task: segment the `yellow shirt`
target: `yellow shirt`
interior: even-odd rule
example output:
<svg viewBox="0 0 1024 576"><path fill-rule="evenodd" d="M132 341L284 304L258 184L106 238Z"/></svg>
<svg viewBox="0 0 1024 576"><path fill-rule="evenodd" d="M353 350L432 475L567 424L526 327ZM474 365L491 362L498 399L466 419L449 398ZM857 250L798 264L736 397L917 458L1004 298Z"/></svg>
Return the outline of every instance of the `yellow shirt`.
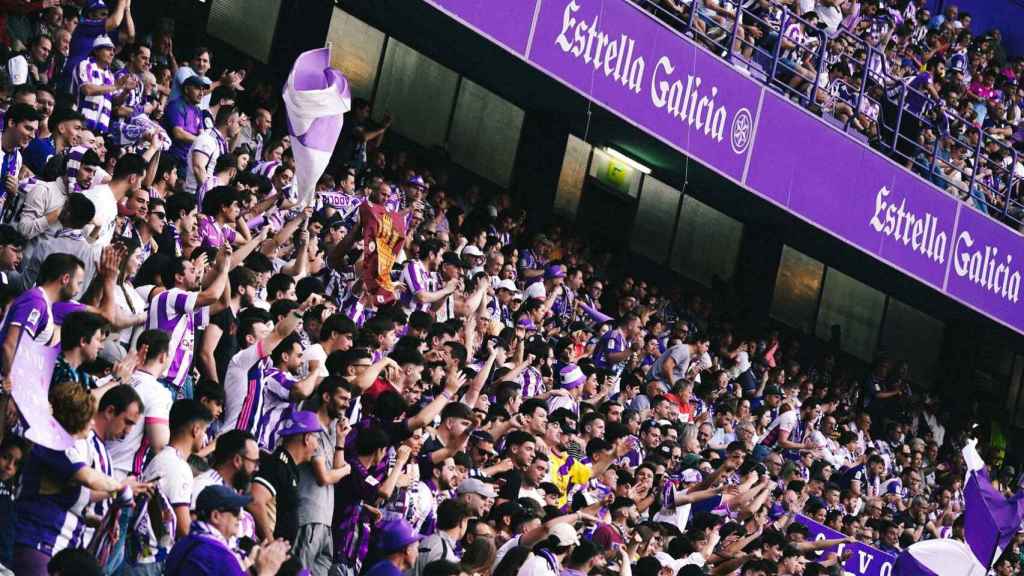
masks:
<svg viewBox="0 0 1024 576"><path fill-rule="evenodd" d="M550 480L558 489L560 494L558 505L563 507L568 501L568 490L574 486L581 486L587 483L592 477L592 470L589 464L576 459L567 452L560 455L551 450L548 455L551 466L549 473Z"/></svg>

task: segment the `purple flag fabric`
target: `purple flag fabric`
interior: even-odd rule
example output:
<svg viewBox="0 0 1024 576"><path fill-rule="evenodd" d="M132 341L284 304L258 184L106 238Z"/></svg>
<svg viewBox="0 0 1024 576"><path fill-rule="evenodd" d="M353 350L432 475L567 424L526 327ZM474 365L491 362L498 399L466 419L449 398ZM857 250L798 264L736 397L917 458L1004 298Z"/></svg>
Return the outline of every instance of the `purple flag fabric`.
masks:
<svg viewBox="0 0 1024 576"><path fill-rule="evenodd" d="M602 324L612 319L612 317L605 314L581 301L580 300L580 304L586 314L587 313L597 324Z"/></svg>
<svg viewBox="0 0 1024 576"><path fill-rule="evenodd" d="M1009 499L1005 497L991 485L986 470L983 468L970 473L964 489L965 507L965 538L975 556L982 565L990 567L1007 546L1020 527L1024 512L1023 502L1024 492L1019 492Z"/></svg>
<svg viewBox="0 0 1024 576"><path fill-rule="evenodd" d="M968 470L964 491L964 527L966 543L951 539L930 540L912 545L903 552L898 559L893 572L893 576L933 576L937 574L955 574L965 576L984 576L1006 548L1018 530L1024 517L1024 491L1020 491L1010 498L1005 497L991 485L983 461L975 448L977 441L972 439L962 451Z"/></svg>
<svg viewBox="0 0 1024 576"><path fill-rule="evenodd" d="M337 70L330 67L330 47L305 52L297 58L284 89L283 98L285 102L289 132L291 136L295 163L295 187L300 205L310 204L315 191L315 185L326 169L343 126L343 114L350 109L351 99L347 79Z"/></svg>

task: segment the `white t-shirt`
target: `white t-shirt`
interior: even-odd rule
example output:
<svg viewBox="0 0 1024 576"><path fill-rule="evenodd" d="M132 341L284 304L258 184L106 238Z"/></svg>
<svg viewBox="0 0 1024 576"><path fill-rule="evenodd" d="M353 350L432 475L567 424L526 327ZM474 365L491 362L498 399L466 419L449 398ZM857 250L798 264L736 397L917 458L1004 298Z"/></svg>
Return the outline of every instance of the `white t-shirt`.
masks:
<svg viewBox="0 0 1024 576"><path fill-rule="evenodd" d="M193 478L191 468L187 462L181 458L176 449L170 446L165 446L146 467L142 476L143 482L158 478L158 486L172 506L190 506L192 498Z"/></svg>
<svg viewBox="0 0 1024 576"><path fill-rule="evenodd" d="M309 371L309 365L311 361L319 362L318 376L325 378L329 375L326 365L327 354L322 345L317 343L310 346L303 351L301 359L303 364L302 375L308 375Z"/></svg>
<svg viewBox="0 0 1024 576"><path fill-rule="evenodd" d="M186 179L184 187L185 191L189 192L194 194L202 183L197 182L193 169L193 156L197 151L206 163L201 165L205 168L205 172L208 177L212 176L218 159L221 154L221 147L217 135L211 130L204 130L197 136L188 152L187 159L187 168Z"/></svg>
<svg viewBox="0 0 1024 576"><path fill-rule="evenodd" d="M167 425L169 421L169 412L173 401L170 391L152 375L137 369L129 383L139 395L144 406L143 423L132 427L124 439L107 441L107 446L114 470L126 475L142 469L143 460L149 449L149 445L144 436L145 425Z"/></svg>
<svg viewBox="0 0 1024 576"><path fill-rule="evenodd" d="M87 236L91 236L95 228L99 228L96 244L100 246L105 246L109 244L113 237L118 210L114 195L109 185L99 185L83 191L83 195L93 202L95 209L95 215L91 225L87 225L84 231Z"/></svg>
<svg viewBox="0 0 1024 576"><path fill-rule="evenodd" d="M269 352L264 351L262 341L257 343L236 353L229 362L224 381L225 401L222 434L233 429L241 429L256 434L259 422L263 414L264 388L264 371L270 366L264 360L269 358Z"/></svg>
<svg viewBox="0 0 1024 576"><path fill-rule="evenodd" d="M157 484L161 493L165 496L172 506L190 506L192 495L193 478L191 469L187 462L181 458L176 449L170 446L165 446L144 469L141 480L148 482L158 478ZM156 561L155 551L157 542L151 542L152 546L144 546L137 561L143 564L150 564Z"/></svg>
<svg viewBox="0 0 1024 576"><path fill-rule="evenodd" d="M547 560L542 556L535 554L531 554L528 558L522 565L519 570L517 576L558 576L559 572L558 568L553 569Z"/></svg>

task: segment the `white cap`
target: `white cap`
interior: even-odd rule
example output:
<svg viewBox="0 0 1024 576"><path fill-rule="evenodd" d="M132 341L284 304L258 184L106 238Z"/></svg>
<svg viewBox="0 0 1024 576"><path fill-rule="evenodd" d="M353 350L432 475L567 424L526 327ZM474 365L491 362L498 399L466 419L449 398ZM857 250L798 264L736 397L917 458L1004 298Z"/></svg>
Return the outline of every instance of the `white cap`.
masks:
<svg viewBox="0 0 1024 576"><path fill-rule="evenodd" d="M541 282L534 282L526 288L525 292L526 298L532 298L541 300L545 300L547 296L545 285Z"/></svg>
<svg viewBox="0 0 1024 576"><path fill-rule="evenodd" d="M560 546L574 546L580 543L579 536L575 529L568 523L560 523L550 530L550 535L553 536L558 541Z"/></svg>
<svg viewBox="0 0 1024 576"><path fill-rule="evenodd" d="M483 257L484 255L476 245L470 244L463 248L462 253L463 257L469 256L476 257Z"/></svg>
<svg viewBox="0 0 1024 576"><path fill-rule="evenodd" d="M515 283L510 279L502 279L496 284L495 288L496 290L503 289L508 291L514 294L518 293L519 291Z"/></svg>
<svg viewBox="0 0 1024 576"><path fill-rule="evenodd" d="M109 36L104 35L100 35L95 38L92 44L92 49L94 50L98 48L105 47L113 49L115 47L112 41Z"/></svg>

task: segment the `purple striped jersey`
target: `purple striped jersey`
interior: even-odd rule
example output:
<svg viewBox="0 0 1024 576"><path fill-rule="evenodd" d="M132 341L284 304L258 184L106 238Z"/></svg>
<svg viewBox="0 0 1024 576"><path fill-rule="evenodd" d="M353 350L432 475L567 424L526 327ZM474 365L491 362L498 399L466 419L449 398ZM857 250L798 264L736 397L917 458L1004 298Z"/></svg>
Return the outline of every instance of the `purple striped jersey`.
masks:
<svg viewBox="0 0 1024 576"><path fill-rule="evenodd" d="M114 76L110 70L101 68L94 59L91 57L81 61L78 65L75 76L76 85L79 92L77 107L79 111L85 118L85 128L100 134L108 133L112 112L112 97L117 93L109 93L87 96L82 89L86 85L112 86L115 82Z"/></svg>
<svg viewBox="0 0 1024 576"><path fill-rule="evenodd" d="M195 334L197 329L205 326L208 321L209 307L203 307L197 310L196 305L198 293L190 292L177 288L173 288L160 294L151 302L148 312L147 328L160 330L170 335L169 349L174 353L165 377L177 387L182 386L192 366L195 346Z"/></svg>
<svg viewBox="0 0 1024 576"><path fill-rule="evenodd" d="M525 399L540 395L544 393L543 378L539 370L532 366L530 366L523 371L515 382L522 384L522 395Z"/></svg>
<svg viewBox="0 0 1024 576"><path fill-rule="evenodd" d="M222 433L232 429L244 430L258 437L258 426L263 412L266 372L271 366L269 354L263 347L262 340L234 354L229 363L224 381L225 401Z"/></svg>
<svg viewBox="0 0 1024 576"><path fill-rule="evenodd" d="M421 260L411 259L402 266L401 281L406 285L407 289L401 296L401 302L406 314L416 311L422 311L429 312L431 304L418 302L415 298L415 294L419 292L429 292L435 290L433 275L427 271Z"/></svg>
<svg viewBox="0 0 1024 576"><path fill-rule="evenodd" d="M264 372L263 407L259 422L257 440L261 449L271 452L275 450L278 439L277 435L281 422L289 418L296 404L290 401L291 391L298 380L290 374L280 370L274 366Z"/></svg>

